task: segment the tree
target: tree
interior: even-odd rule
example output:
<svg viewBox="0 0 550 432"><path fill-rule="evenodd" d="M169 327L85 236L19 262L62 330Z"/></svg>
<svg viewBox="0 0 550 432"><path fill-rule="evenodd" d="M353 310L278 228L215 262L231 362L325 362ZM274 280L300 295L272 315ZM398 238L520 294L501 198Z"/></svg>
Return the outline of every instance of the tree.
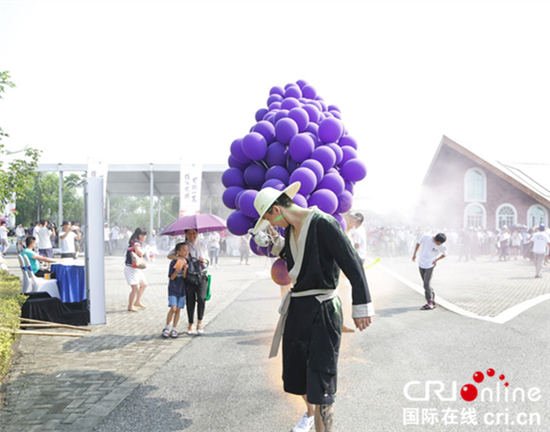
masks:
<svg viewBox="0 0 550 432"><path fill-rule="evenodd" d="M57 223L58 217L59 187L59 177L57 173L42 174L38 173L31 178L20 197L17 198L18 220L26 226L40 218L51 220ZM79 175L73 173L63 177L63 219L82 223L84 218L83 189L84 175Z"/></svg>
<svg viewBox="0 0 550 432"><path fill-rule="evenodd" d="M14 154L19 152L10 152L5 149L5 145L1 142L4 137L10 137L0 127L0 212L2 212L6 204L12 201L14 193L19 198L26 186L32 178L36 170L41 151L36 149L26 147L24 150L24 158L10 157ZM2 93L5 93L5 86L14 88L15 84L11 82L9 72L4 71L0 73L0 99L3 99Z"/></svg>

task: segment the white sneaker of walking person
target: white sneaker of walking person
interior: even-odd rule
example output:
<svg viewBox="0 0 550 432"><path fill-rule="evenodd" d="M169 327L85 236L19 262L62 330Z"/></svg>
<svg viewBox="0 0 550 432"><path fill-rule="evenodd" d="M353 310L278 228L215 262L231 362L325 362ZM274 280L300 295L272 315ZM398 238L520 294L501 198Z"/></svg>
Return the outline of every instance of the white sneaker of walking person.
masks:
<svg viewBox="0 0 550 432"><path fill-rule="evenodd" d="M314 424L314 416L308 417L307 412L305 412L300 420L297 424L292 430L292 432L309 432L313 426Z"/></svg>

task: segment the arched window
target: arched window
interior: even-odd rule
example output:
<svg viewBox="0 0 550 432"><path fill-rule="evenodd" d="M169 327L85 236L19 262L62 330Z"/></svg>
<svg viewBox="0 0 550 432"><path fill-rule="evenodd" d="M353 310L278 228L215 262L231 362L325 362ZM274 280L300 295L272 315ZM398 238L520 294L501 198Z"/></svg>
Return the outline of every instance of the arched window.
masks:
<svg viewBox="0 0 550 432"><path fill-rule="evenodd" d="M470 204L465 208L464 215L464 227L467 228L473 227L474 228L486 228L486 214L485 210L483 206L479 204Z"/></svg>
<svg viewBox="0 0 550 432"><path fill-rule="evenodd" d="M538 226L542 223L548 226L548 218L547 211L542 206L538 205L534 205L529 208L527 216L527 224L530 228Z"/></svg>
<svg viewBox="0 0 550 432"><path fill-rule="evenodd" d="M486 178L485 174L482 169L476 168L472 168L467 171L465 175L465 194L464 198L466 202L486 202Z"/></svg>
<svg viewBox="0 0 550 432"><path fill-rule="evenodd" d="M510 204L503 204L497 208L496 215L496 226L499 230L504 226L510 228L517 223L517 214L516 210L514 206Z"/></svg>

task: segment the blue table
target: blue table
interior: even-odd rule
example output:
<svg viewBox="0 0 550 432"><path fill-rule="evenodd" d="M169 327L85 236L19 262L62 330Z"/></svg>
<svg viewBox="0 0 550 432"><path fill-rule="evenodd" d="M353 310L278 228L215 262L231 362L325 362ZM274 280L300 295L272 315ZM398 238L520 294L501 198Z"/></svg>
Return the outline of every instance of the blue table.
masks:
<svg viewBox="0 0 550 432"><path fill-rule="evenodd" d="M51 270L56 273L56 277L61 301L65 303L79 302L86 299L85 274L85 267L80 260L67 260L65 262L51 265Z"/></svg>

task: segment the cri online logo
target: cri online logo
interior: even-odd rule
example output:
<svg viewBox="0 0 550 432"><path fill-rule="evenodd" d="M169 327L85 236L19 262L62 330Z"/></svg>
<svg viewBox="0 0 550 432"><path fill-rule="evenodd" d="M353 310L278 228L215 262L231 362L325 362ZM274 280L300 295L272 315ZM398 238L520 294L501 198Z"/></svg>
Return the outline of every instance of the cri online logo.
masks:
<svg viewBox="0 0 550 432"><path fill-rule="evenodd" d="M505 380L505 374L500 374L497 379L487 379L485 382L485 375L480 371L473 373L473 380L478 384L484 382L488 384L492 381L496 387L488 386L479 391L475 384L467 384L461 387L460 392L460 397L467 402L471 402L475 400L479 397L482 402L510 402L525 402L526 399L535 402L540 401L541 397L540 389L535 387L526 390L521 387L517 387L512 390L508 389L509 383L504 381L504 389L501 390L500 383ZM452 381L450 388L441 381L434 381L430 380L425 382L423 388L421 381L412 381L407 383L404 388L404 394L407 399L411 401L429 401L434 394L441 401L456 401L458 398L458 387L456 381ZM492 378L496 376L495 369L489 368L486 372L487 378Z"/></svg>
<svg viewBox="0 0 550 432"><path fill-rule="evenodd" d="M467 384L461 388L461 396L465 401L470 402L474 401L478 395L478 391L475 385L471 384ZM478 384L483 382L485 377L483 373L478 371L473 374L473 380ZM494 369L490 368L486 371L487 377L494 377L495 373ZM505 375L501 374L499 378L502 382L505 378ZM507 381L504 386L508 387L509 383Z"/></svg>

